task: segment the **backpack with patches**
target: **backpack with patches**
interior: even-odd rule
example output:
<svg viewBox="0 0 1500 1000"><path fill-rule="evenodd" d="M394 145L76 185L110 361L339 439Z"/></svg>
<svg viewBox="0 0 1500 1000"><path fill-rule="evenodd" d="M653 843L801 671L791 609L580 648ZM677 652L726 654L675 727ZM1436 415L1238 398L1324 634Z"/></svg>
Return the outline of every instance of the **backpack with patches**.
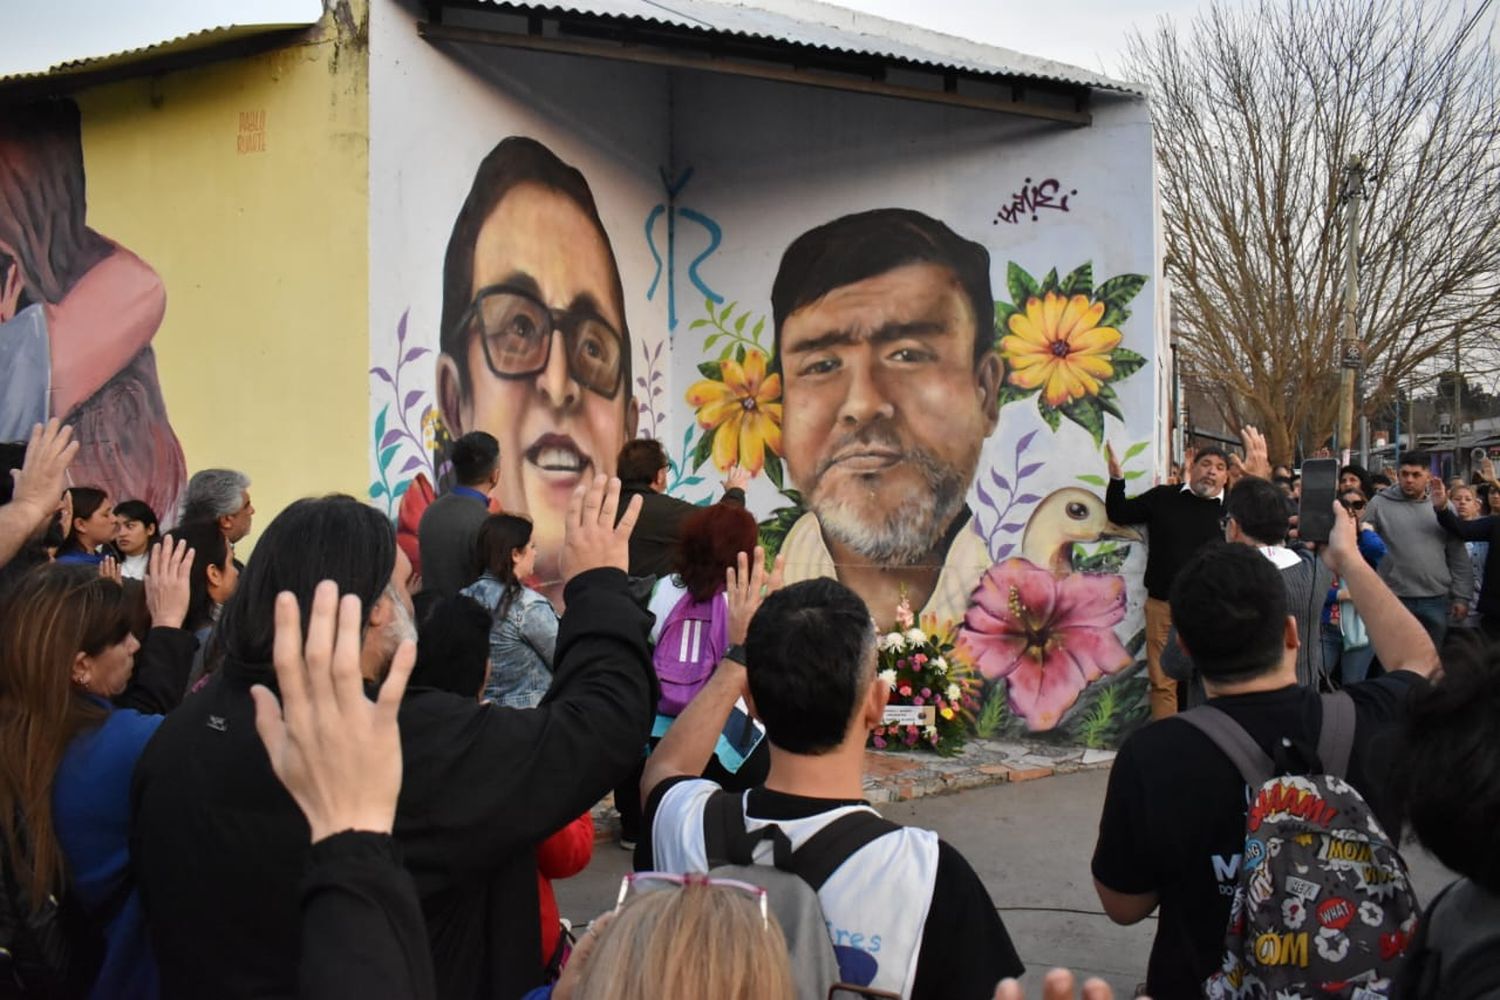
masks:
<svg viewBox="0 0 1500 1000"><path fill-rule="evenodd" d="M686 591L667 615L653 651L653 663L661 688L658 712L676 718L707 683L728 646L727 606L723 594L718 591L706 601L697 601Z"/></svg>
<svg viewBox="0 0 1500 1000"><path fill-rule="evenodd" d="M748 832L741 807L742 795L720 790L709 797L704 807L703 834L710 877L733 879L764 887L768 906L777 919L787 943L798 1000L827 1000L835 987L868 993L867 988L847 984L868 981L868 971L857 966L869 956L855 948L835 948L817 891L844 861L869 843L902 827L871 810L861 809L832 820L794 851L782 830L773 824ZM772 841L774 866L754 862L753 849L763 840Z"/></svg>
<svg viewBox="0 0 1500 1000"><path fill-rule="evenodd" d="M1324 773L1276 776L1273 762L1243 727L1217 708L1204 705L1181 716L1206 734L1234 763L1253 792L1246 816L1246 838L1226 936L1223 966L1205 982L1205 996L1217 1000L1312 1000L1318 998L1369 1000L1394 996L1392 984L1416 929L1419 911L1403 859L1359 792L1344 780L1353 744L1356 711L1351 697L1345 692L1322 696L1323 720L1316 753Z"/></svg>

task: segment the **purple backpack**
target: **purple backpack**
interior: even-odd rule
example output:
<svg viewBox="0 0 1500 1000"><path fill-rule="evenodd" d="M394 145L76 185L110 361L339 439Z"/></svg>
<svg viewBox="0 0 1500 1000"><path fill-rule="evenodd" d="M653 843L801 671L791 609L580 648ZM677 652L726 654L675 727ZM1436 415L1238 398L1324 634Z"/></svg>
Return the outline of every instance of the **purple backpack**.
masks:
<svg viewBox="0 0 1500 1000"><path fill-rule="evenodd" d="M657 711L676 718L705 685L728 647L727 607L723 594L717 592L706 601L696 601L686 592L667 615L653 653L653 664L662 689Z"/></svg>

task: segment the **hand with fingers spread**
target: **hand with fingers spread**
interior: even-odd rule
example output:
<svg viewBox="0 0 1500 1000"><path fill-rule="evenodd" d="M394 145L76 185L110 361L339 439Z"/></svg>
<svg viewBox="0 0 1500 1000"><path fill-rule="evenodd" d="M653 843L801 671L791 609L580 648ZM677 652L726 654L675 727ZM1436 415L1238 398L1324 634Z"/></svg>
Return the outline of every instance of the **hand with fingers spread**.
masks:
<svg viewBox="0 0 1500 1000"><path fill-rule="evenodd" d="M1113 1000L1113 992L1106 982L1097 978L1091 978L1084 982L1081 993L1076 991L1076 981L1072 971L1061 968L1055 968L1048 972L1043 980L1041 1000ZM1016 979L1005 979L997 987L993 1000L1026 1000L1026 992ZM1139 1000L1150 1000L1143 997Z"/></svg>
<svg viewBox="0 0 1500 1000"><path fill-rule="evenodd" d="M751 478L750 473L741 466L735 465L730 468L724 482L725 490L738 489L743 490L747 488Z"/></svg>
<svg viewBox="0 0 1500 1000"><path fill-rule="evenodd" d="M564 545L561 557L561 566L564 579L569 580L582 573L599 568L617 568L625 572L629 564L629 538L638 518L642 502L641 495L633 495L627 508L616 523L621 487L620 479L599 475L590 483L581 483L570 499L566 515Z"/></svg>
<svg viewBox="0 0 1500 1000"><path fill-rule="evenodd" d="M756 547L752 557L743 552L738 554L736 566L726 570L726 594L728 605L728 637L731 645L744 644L750 621L765 599L782 587L784 571L784 555L778 554L771 572L767 574L764 549Z"/></svg>
<svg viewBox="0 0 1500 1000"><path fill-rule="evenodd" d="M73 429L54 418L45 425L37 424L32 430L21 469L13 471L14 487L12 502L27 510L39 524L55 511L67 487L66 472L81 446L73 438Z"/></svg>
<svg viewBox="0 0 1500 1000"><path fill-rule="evenodd" d="M117 584L123 583L121 569L117 561L111 556L105 556L98 565L99 577L111 580Z"/></svg>
<svg viewBox="0 0 1500 1000"><path fill-rule="evenodd" d="M341 601L333 581L322 581L316 590L304 645L298 600L286 591L276 597L273 657L281 700L264 686L253 686L257 730L267 750L273 770L306 815L314 843L348 829L388 834L392 829L402 777L402 753L396 716L415 660L415 645L408 640L400 645L375 702L367 697L360 669L361 635L365 619L358 597L348 594Z"/></svg>
<svg viewBox="0 0 1500 1000"><path fill-rule="evenodd" d="M1448 507L1449 499L1446 485L1440 476L1432 476L1429 481L1429 497L1435 510L1442 510Z"/></svg>
<svg viewBox="0 0 1500 1000"><path fill-rule="evenodd" d="M1349 566L1356 562L1363 563L1363 558L1358 549L1358 530L1354 519L1348 516L1339 502L1333 500L1334 518L1328 543L1321 547L1321 556L1325 564L1336 574L1341 576L1346 574Z"/></svg>
<svg viewBox="0 0 1500 1000"><path fill-rule="evenodd" d="M1119 462L1111 444L1107 442L1105 444L1105 455L1107 466L1107 474L1110 479L1123 479L1123 470Z"/></svg>
<svg viewBox="0 0 1500 1000"><path fill-rule="evenodd" d="M148 560L148 570L144 582L146 601L153 627L181 628L190 604L190 578L195 552L185 540L176 540L168 533L159 545L152 548Z"/></svg>

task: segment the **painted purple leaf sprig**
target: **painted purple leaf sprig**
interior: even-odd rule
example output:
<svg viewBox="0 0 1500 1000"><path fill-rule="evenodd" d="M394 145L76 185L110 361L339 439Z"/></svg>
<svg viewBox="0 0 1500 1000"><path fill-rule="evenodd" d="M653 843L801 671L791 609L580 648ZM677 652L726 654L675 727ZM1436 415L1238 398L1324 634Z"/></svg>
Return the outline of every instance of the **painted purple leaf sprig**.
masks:
<svg viewBox="0 0 1500 1000"><path fill-rule="evenodd" d="M388 514L392 513L409 486L415 473L426 473L435 484L438 472L433 459L439 420L428 389L408 387L403 393L403 382L408 384L417 376L408 369L416 362L432 353L430 348L407 344L409 309L401 315L396 328L396 359L394 367L378 365L368 371L374 380L388 387L391 401L383 405L374 425L374 448L379 478L368 488L371 498L383 501ZM372 383L372 395L384 392L379 385ZM396 469L404 451L406 457Z"/></svg>
<svg viewBox="0 0 1500 1000"><path fill-rule="evenodd" d="M976 527L986 541L992 560L999 563L1014 551L1018 541L1016 537L1024 528L1031 507L1041 500L1040 495L1024 490L1023 481L1033 476L1042 469L1044 462L1032 462L1022 465L1021 460L1039 432L1034 430L1022 436L1016 444L1011 465L1013 472L1009 478L996 468L990 470L987 490L985 477L981 476L976 482L976 490L981 507L975 511Z"/></svg>

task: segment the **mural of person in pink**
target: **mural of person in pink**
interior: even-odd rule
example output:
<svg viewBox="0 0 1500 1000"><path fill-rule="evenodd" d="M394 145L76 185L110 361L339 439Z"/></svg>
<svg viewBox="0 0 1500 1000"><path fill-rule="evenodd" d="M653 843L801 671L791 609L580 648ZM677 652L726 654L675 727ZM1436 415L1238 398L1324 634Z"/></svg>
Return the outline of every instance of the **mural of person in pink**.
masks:
<svg viewBox="0 0 1500 1000"><path fill-rule="evenodd" d="M167 417L151 344L165 312L165 292L159 276L138 256L87 226L84 164L79 111L72 101L48 101L8 108L0 118L0 440L25 440L33 424L55 416L74 426L81 449L70 471L74 481L99 487L113 497L143 500L167 522L174 517L185 478L184 454Z"/></svg>
<svg viewBox="0 0 1500 1000"><path fill-rule="evenodd" d="M1001 366L996 353L988 251L916 210L886 208L842 217L800 235L785 251L771 293L778 363L783 382L781 444L790 478L802 493L809 511L793 525L782 547L788 581L833 575L862 596L882 629L889 627L904 597L922 614L950 624L962 619L971 593L990 561L985 543L973 529L965 498L976 471L983 442L998 427Z"/></svg>
<svg viewBox="0 0 1500 1000"><path fill-rule="evenodd" d="M636 433L637 408L631 393L631 347L622 286L612 246L584 176L534 139L509 136L484 158L451 232L445 263L436 396L445 430L452 440L474 429L490 432L499 440L501 478L495 494L503 511L530 516L538 552L535 575L549 596L558 597L564 513L576 484L598 473L613 474L620 447Z"/></svg>

